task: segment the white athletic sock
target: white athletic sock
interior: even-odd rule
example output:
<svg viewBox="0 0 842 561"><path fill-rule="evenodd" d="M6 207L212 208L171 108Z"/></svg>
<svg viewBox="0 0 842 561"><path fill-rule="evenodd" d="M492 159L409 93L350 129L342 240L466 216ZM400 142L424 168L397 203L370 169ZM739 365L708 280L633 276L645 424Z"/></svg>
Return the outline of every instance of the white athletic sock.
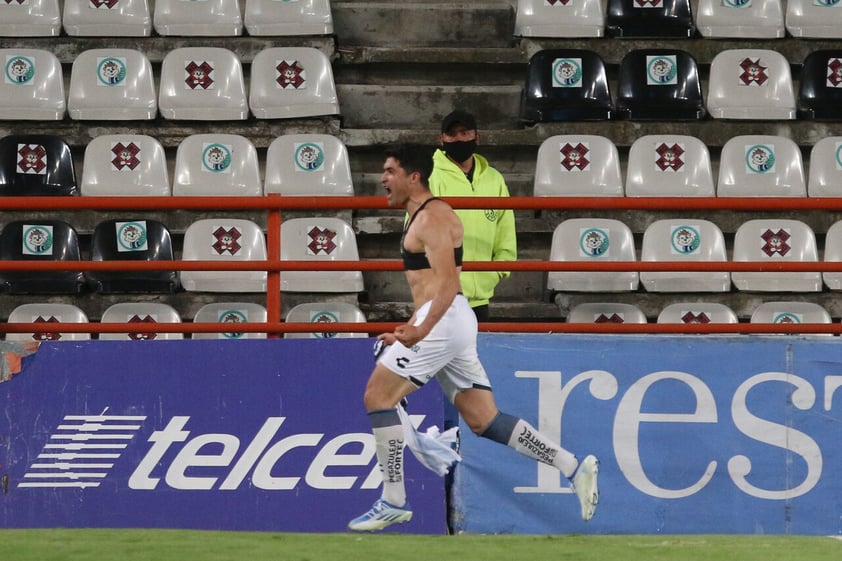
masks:
<svg viewBox="0 0 842 561"><path fill-rule="evenodd" d="M376 444L376 453L383 478L383 489L382 498L394 506L403 507L406 503L406 494L404 482L404 440L403 429L398 416L396 410L370 412L369 416L372 421L374 435ZM390 424L393 420L396 424Z"/></svg>

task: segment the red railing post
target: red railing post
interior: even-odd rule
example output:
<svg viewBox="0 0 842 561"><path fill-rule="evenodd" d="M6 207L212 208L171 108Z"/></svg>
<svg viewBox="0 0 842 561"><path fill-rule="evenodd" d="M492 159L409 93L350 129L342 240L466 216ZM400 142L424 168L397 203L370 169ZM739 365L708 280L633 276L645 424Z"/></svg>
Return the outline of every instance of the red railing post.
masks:
<svg viewBox="0 0 842 561"><path fill-rule="evenodd" d="M276 323L281 321L281 310L280 271L271 268L267 273L267 292L266 297L267 323ZM267 212L267 256L270 263L277 263L280 259L281 239L280 241L281 213L280 208L270 208ZM267 333L267 337L274 338L280 337L280 333ZM269 198L278 198L280 194L269 194Z"/></svg>

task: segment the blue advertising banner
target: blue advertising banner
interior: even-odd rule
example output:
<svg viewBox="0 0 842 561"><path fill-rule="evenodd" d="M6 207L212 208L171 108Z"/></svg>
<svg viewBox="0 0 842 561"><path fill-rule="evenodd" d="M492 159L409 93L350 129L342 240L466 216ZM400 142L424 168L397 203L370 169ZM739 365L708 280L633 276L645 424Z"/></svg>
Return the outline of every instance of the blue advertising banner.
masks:
<svg viewBox="0 0 842 561"><path fill-rule="evenodd" d="M368 509L381 494L381 478L375 457L374 442L361 398L373 364L372 339L281 340L86 342L43 343L36 353L23 359L23 371L0 385L0 527L129 527L322 532L345 531L347 522ZM444 481L407 454L407 488L414 512L413 520L393 531L430 534L446 532ZM413 396L409 412L422 429L443 423L441 392L431 388Z"/></svg>

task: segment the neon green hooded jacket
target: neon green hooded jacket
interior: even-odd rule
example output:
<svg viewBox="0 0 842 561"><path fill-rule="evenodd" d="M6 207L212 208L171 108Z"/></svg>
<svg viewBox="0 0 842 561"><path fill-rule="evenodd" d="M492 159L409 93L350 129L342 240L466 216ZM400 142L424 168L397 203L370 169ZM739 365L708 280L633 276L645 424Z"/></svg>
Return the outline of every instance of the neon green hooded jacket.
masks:
<svg viewBox="0 0 842 561"><path fill-rule="evenodd" d="M464 261L513 261L517 259L517 245L514 212L510 209L500 210L458 209L454 210L462 221L464 229L463 256ZM434 168L429 181L432 195L444 197L462 197L471 196L494 197L509 197L509 192L503 176L480 155L474 154L474 167L473 182L469 182L463 171L439 149L433 154ZM510 272L480 271L468 272L462 271L460 278L462 290L472 307L488 304L500 279L510 276Z"/></svg>

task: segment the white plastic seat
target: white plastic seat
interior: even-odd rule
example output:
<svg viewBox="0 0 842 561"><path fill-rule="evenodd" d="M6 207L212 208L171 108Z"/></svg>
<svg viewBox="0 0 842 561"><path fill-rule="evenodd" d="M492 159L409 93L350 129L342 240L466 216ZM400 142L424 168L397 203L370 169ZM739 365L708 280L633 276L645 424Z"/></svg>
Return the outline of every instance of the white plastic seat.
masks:
<svg viewBox="0 0 842 561"><path fill-rule="evenodd" d="M551 244L550 261L636 261L636 256L633 235L629 227L618 220L594 218L578 218L564 221L555 228ZM582 271L549 271L548 276L548 290L553 291L578 291L601 292L631 291L637 289L639 284L639 273L635 271L603 272Z"/></svg>
<svg viewBox="0 0 842 561"><path fill-rule="evenodd" d="M600 0L570 0L565 2L561 0L518 0L515 22L514 37L603 37L605 32L605 22L604 9Z"/></svg>
<svg viewBox="0 0 842 561"><path fill-rule="evenodd" d="M4 66L4 77L0 82L0 119L21 120L63 120L65 113L66 105L63 74L61 65L57 57L48 50L21 48L0 49L0 61ZM8 8L0 8L1 18Z"/></svg>
<svg viewBox="0 0 842 561"><path fill-rule="evenodd" d="M711 197L716 196L710 156L707 146L698 138L685 135L663 135L657 134L643 136L634 141L629 151L625 187L627 196L658 197Z"/></svg>
<svg viewBox="0 0 842 561"><path fill-rule="evenodd" d="M313 261L315 271L281 271L281 290L292 292L361 292L364 288L362 271L318 271L318 263L328 261L359 261L359 256L355 233L348 223L338 218L320 216L309 218L294 218L286 220L281 224L281 260Z"/></svg>
<svg viewBox="0 0 842 561"><path fill-rule="evenodd" d="M19 305L10 312L7 323L32 323L36 324L43 323L88 323L87 315L81 309L74 305L61 303L31 303ZM7 333L5 337L7 341L74 341L90 339L90 333L48 333L36 331L32 333Z"/></svg>
<svg viewBox="0 0 842 561"><path fill-rule="evenodd" d="M345 302L308 302L297 305L290 309L285 318L285 322L308 322L316 324L325 324L341 322L363 323L367 321L361 310L355 305ZM284 338L367 338L369 333L361 332L323 332L301 333L286 332Z"/></svg>
<svg viewBox="0 0 842 561"><path fill-rule="evenodd" d="M807 192L809 197L842 197L842 136L829 136L821 139L812 147L809 158L809 172L807 186Z"/></svg>
<svg viewBox="0 0 842 561"><path fill-rule="evenodd" d="M833 322L827 310L817 303L794 301L782 301L778 302L763 302L754 311L751 316L750 323L759 323L788 324L807 323L818 323L829 324Z"/></svg>
<svg viewBox="0 0 842 561"><path fill-rule="evenodd" d="M837 221L830 226L826 232L824 250L824 262L842 262L842 221ZM842 272L829 272L822 272L822 277L825 284L832 290L842 290Z"/></svg>
<svg viewBox="0 0 842 561"><path fill-rule="evenodd" d="M263 191L256 148L248 138L239 135L210 133L191 135L182 140L177 149L172 191L174 196L261 196Z"/></svg>
<svg viewBox="0 0 842 561"><path fill-rule="evenodd" d="M631 304L619 303L597 302L599 303L584 303L574 306L569 312L567 319L567 323L626 323L643 324L647 323L647 319L642 311L636 306Z"/></svg>
<svg viewBox="0 0 842 561"><path fill-rule="evenodd" d="M661 219L650 224L645 230L642 244L641 261L722 262L727 261L727 256L724 235L718 226L710 221L698 219ZM730 290L730 273L726 271L699 272L662 271L654 272L641 271L639 280L648 291L661 292L726 292Z"/></svg>
<svg viewBox="0 0 842 561"><path fill-rule="evenodd" d="M152 27L152 19L147 0L65 0L63 12L63 27L66 33L71 36L90 36L139 37L150 36Z"/></svg>
<svg viewBox="0 0 842 561"><path fill-rule="evenodd" d="M266 241L262 230L256 223L245 219L223 218L209 218L198 220L190 224L184 234L183 260L238 261L263 261L267 259ZM183 287L188 291L227 292L262 292L266 290L267 271L181 271L179 276Z"/></svg>
<svg viewBox="0 0 842 561"><path fill-rule="evenodd" d="M100 323L181 323L181 319L176 310L168 304L152 302L127 302L112 304L103 312ZM180 340L184 338L183 333L149 332L145 333L99 333L99 340Z"/></svg>
<svg viewBox="0 0 842 561"><path fill-rule="evenodd" d="M245 302L214 302L203 306L197 311L194 317L194 323L208 322L213 323L221 322L226 323L232 323L232 329L236 329L233 324L240 323L258 323L267 321L267 310L261 304ZM197 332L192 334L192 339L225 339L229 340L248 339L265 339L267 336L265 332L248 332L204 333Z"/></svg>
<svg viewBox="0 0 842 561"><path fill-rule="evenodd" d="M787 8L785 18L785 25L787 30L793 37L814 38L842 38L842 4L837 0L787 0Z"/></svg>
<svg viewBox="0 0 842 561"><path fill-rule="evenodd" d="M533 192L534 196L623 196L620 162L617 148L611 140L605 137L596 135L577 135L558 135L547 138L540 145L536 161Z"/></svg>
<svg viewBox="0 0 842 561"><path fill-rule="evenodd" d="M354 191L347 148L341 140L334 136L325 134L291 134L279 136L270 143L267 153L264 192L295 196L330 195L328 196L353 195Z"/></svg>
<svg viewBox="0 0 842 561"><path fill-rule="evenodd" d="M739 226L735 235L733 258L734 262L816 262L818 258L816 239L813 230L806 224L800 221L787 219L757 219L747 221ZM739 290L765 292L773 291L782 292L815 292L821 290L823 276L818 272L735 272L731 274L733 283Z"/></svg>
<svg viewBox="0 0 842 561"><path fill-rule="evenodd" d="M331 35L334 31L330 0L299 0L294 2L271 0L246 0L244 22L247 32L253 36L276 35L282 36L315 35Z"/></svg>
<svg viewBox="0 0 842 561"><path fill-rule="evenodd" d="M681 302L668 305L661 311L657 319L657 323L684 324L727 323L732 324L738 323L738 319L735 313L726 305L714 302Z"/></svg>
<svg viewBox="0 0 842 561"><path fill-rule="evenodd" d="M259 119L294 118L335 115L341 114L331 64L326 55L318 49L309 47L276 47L262 50L254 57L251 67L249 106L253 114Z"/></svg>
<svg viewBox="0 0 842 561"><path fill-rule="evenodd" d="M161 36L237 36L242 34L243 24L239 0L204 0L200 1L184 0L155 0L154 17L154 29Z"/></svg>
<svg viewBox="0 0 842 561"><path fill-rule="evenodd" d="M767 135L741 135L729 139L722 148L720 159L717 195L721 197L807 197L807 189L801 153L800 149L794 141L786 137Z"/></svg>
<svg viewBox="0 0 842 561"><path fill-rule="evenodd" d="M67 104L69 116L73 119L86 120L151 120L157 116L157 97L151 64L145 54L140 51L129 49L94 49L81 52L73 62Z"/></svg>
<svg viewBox="0 0 842 561"><path fill-rule="evenodd" d="M727 49L718 53L712 60L709 75L709 86L707 98L707 108L712 118L762 120L791 120L796 118L796 100L789 62L783 55L775 51L766 49Z"/></svg>
<svg viewBox="0 0 842 561"><path fill-rule="evenodd" d="M163 147L158 140L150 136L137 134L115 134L98 136L88 143L85 150L81 185L81 196L167 196L172 195L166 157Z"/></svg>
<svg viewBox="0 0 842 561"><path fill-rule="evenodd" d="M785 36L784 15L781 0L699 0L695 19L697 28L702 36L714 38L781 38Z"/></svg>
<svg viewBox="0 0 842 561"><path fill-rule="evenodd" d="M62 28L61 14L58 0L29 0L25 3L14 1L10 2L0 1L0 36L15 37L58 36Z"/></svg>
<svg viewBox="0 0 842 561"><path fill-rule="evenodd" d="M213 47L183 47L174 49L167 54L162 62L158 103L161 116L167 119L198 120L245 120L248 116L248 104L241 60L235 53L225 48ZM196 2L187 2L192 6Z"/></svg>

